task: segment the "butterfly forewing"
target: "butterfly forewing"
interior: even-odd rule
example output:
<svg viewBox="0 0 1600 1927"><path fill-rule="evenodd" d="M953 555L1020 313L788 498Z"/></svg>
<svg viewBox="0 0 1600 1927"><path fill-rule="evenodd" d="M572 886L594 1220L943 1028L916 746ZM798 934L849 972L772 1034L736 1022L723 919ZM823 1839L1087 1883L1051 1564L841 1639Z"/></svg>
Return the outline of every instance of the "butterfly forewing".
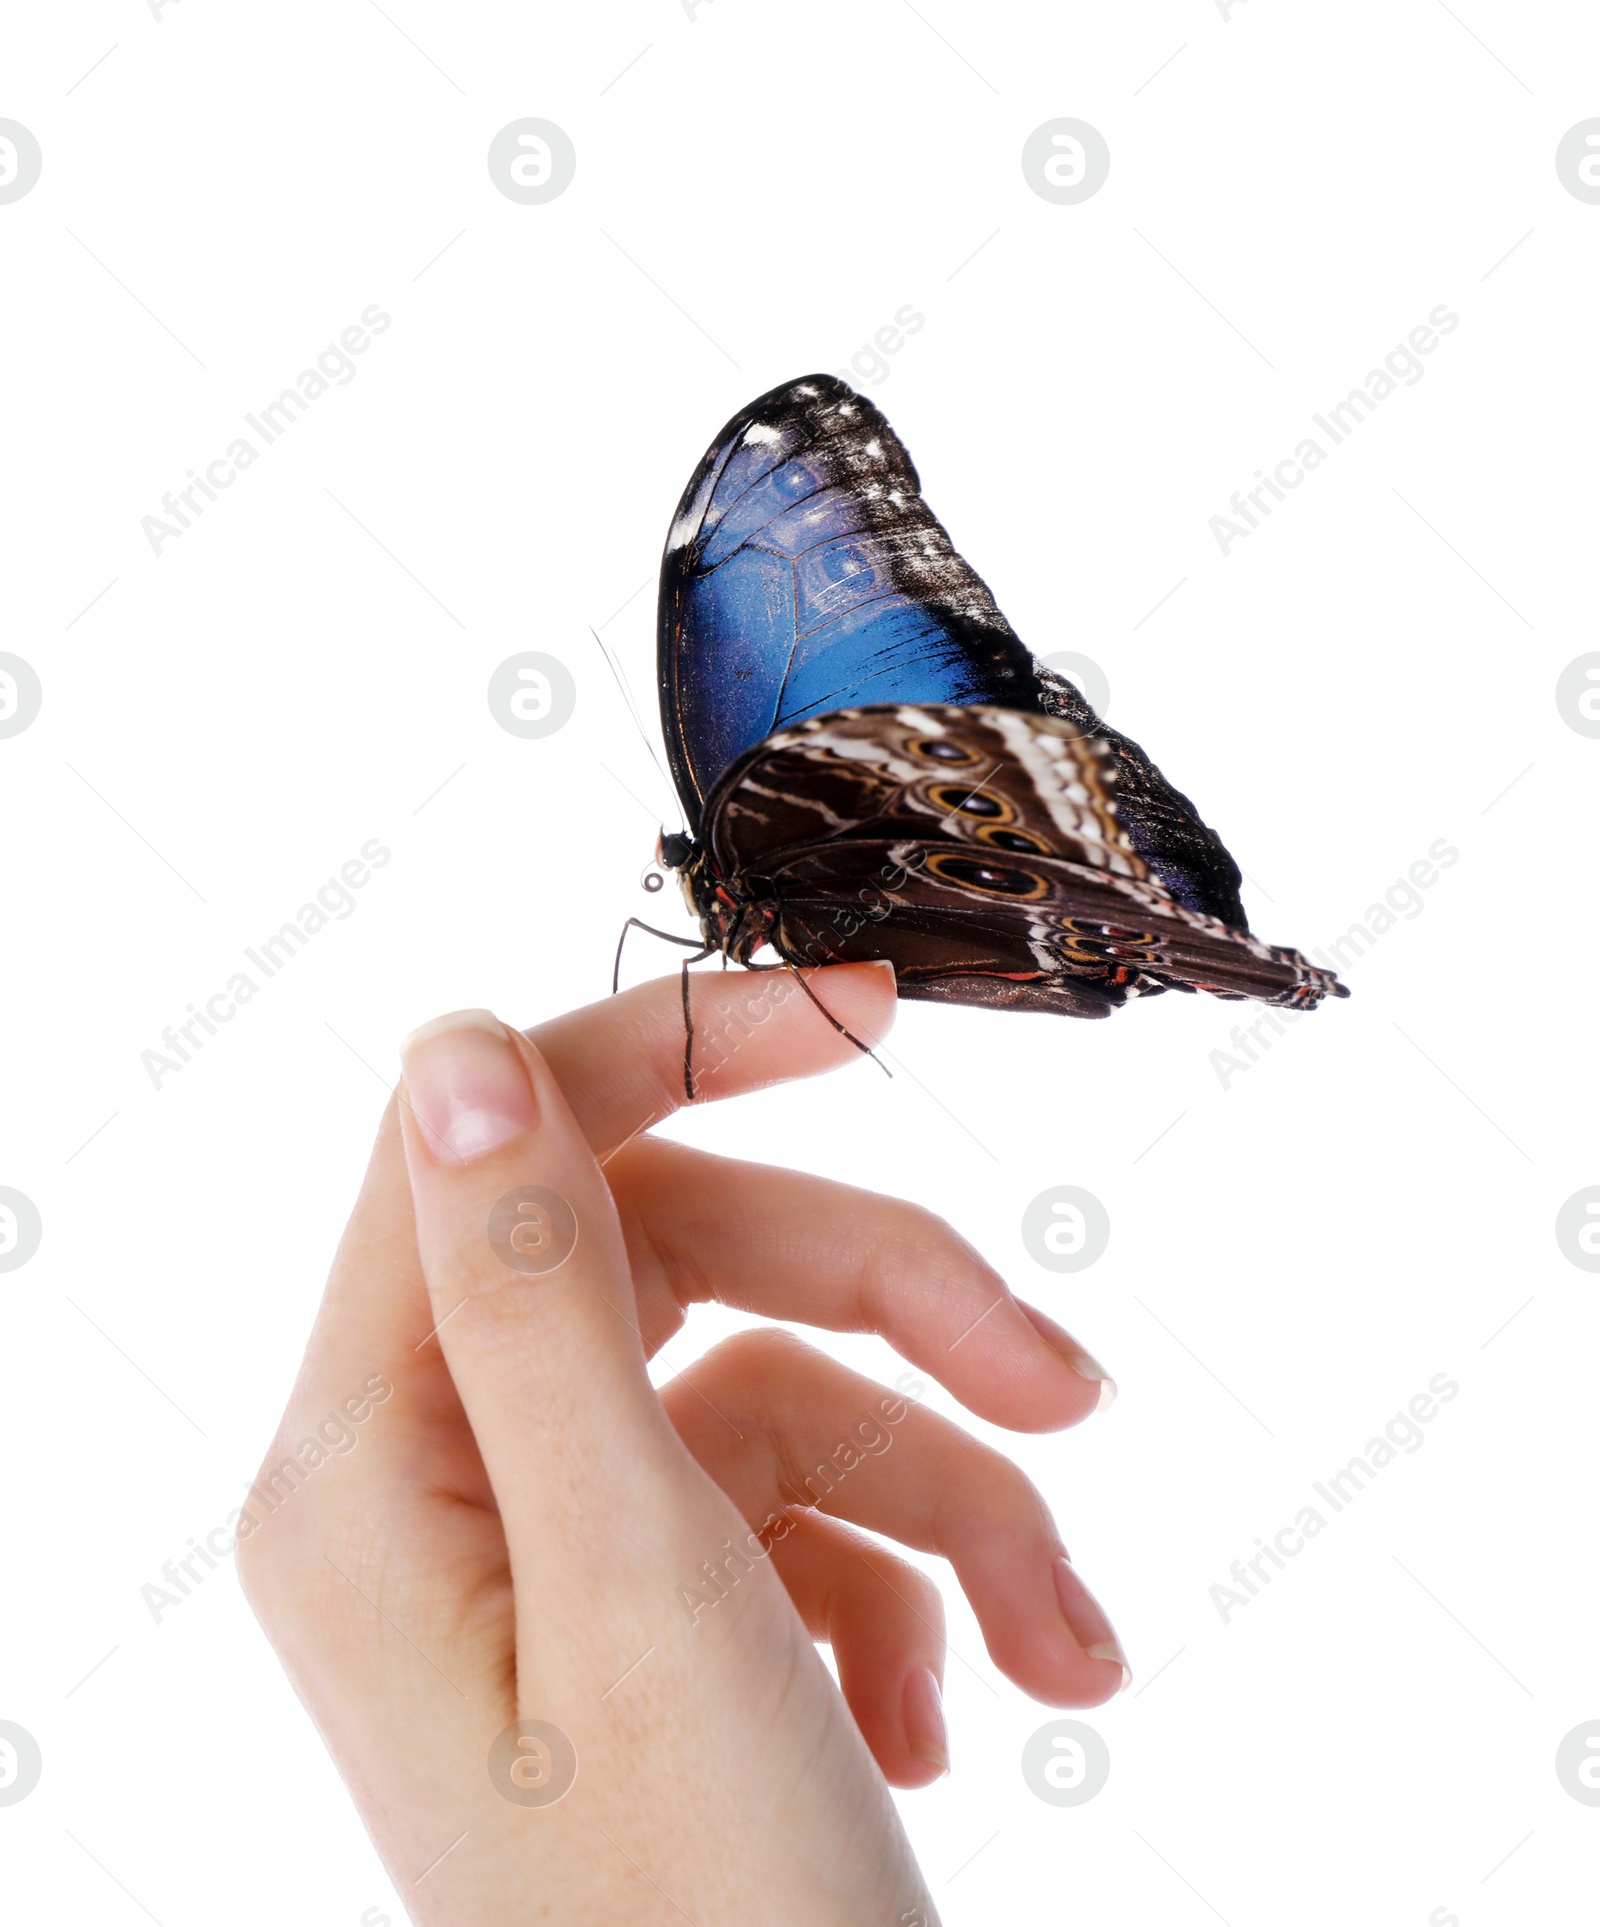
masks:
<svg viewBox="0 0 1600 1927"><path fill-rule="evenodd" d="M819 374L770 391L729 420L698 467L678 508L663 558L658 609L658 654L663 720L675 779L690 822L698 829L703 801L732 760L778 730L806 717L869 702L934 701L1037 707L1039 684L1032 658L924 501L910 457L880 411L842 381Z"/></svg>

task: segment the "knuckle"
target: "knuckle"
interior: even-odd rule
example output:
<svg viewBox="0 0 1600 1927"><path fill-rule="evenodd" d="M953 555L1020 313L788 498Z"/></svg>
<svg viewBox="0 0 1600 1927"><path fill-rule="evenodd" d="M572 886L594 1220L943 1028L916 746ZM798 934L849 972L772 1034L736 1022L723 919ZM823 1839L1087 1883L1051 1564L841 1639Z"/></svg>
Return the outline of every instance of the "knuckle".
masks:
<svg viewBox="0 0 1600 1927"><path fill-rule="evenodd" d="M906 1562L896 1560L898 1570L895 1583L903 1594L914 1617L931 1630L942 1640L945 1632L945 1611L943 1597L937 1584L918 1569Z"/></svg>
<svg viewBox="0 0 1600 1927"><path fill-rule="evenodd" d="M775 1327L745 1331L721 1342L703 1357L701 1364L710 1377L720 1380L735 1378L756 1395L821 1362L824 1356L789 1332Z"/></svg>
<svg viewBox="0 0 1600 1927"><path fill-rule="evenodd" d="M1006 1291L1003 1279L983 1257L949 1222L929 1208L897 1199L895 1212L883 1232L862 1254L860 1284L864 1299L877 1304L913 1293L920 1298L947 1298L952 1291L978 1283L985 1290Z"/></svg>
<svg viewBox="0 0 1600 1927"><path fill-rule="evenodd" d="M986 1491L982 1506L986 1516L1001 1519L1010 1531L1024 1537L1054 1537L1053 1515L1041 1492L1028 1476L1003 1455L985 1447L986 1461L983 1468Z"/></svg>
<svg viewBox="0 0 1600 1927"><path fill-rule="evenodd" d="M312 1568L321 1563L320 1550L329 1539L325 1509L316 1492L301 1493L298 1472L299 1462L290 1448L276 1441L265 1457L243 1504L236 1546L236 1563L242 1590L258 1617L268 1622L283 1619L287 1608L304 1599L306 1582Z"/></svg>
<svg viewBox="0 0 1600 1927"><path fill-rule="evenodd" d="M942 1636L945 1619L943 1597L938 1585L930 1576L901 1556L870 1541L858 1559L862 1591L866 1599L889 1610L896 1604L885 1588L892 1589L908 1613Z"/></svg>
<svg viewBox="0 0 1600 1927"><path fill-rule="evenodd" d="M240 1585L257 1616L269 1625L303 1619L328 1591L328 1581L342 1588L332 1561L348 1568L347 1559L369 1560L372 1510L361 1502L371 1479L358 1468L361 1438L377 1409L393 1395L393 1383L381 1372L366 1377L360 1397L353 1394L312 1419L294 1407L286 1414L238 1508L234 1549Z"/></svg>

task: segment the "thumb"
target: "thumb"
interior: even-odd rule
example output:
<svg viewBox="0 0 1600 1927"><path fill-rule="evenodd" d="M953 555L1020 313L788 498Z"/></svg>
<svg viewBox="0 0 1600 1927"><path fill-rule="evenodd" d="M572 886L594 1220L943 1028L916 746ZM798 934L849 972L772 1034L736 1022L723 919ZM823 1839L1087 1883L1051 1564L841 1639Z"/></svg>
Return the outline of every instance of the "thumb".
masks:
<svg viewBox="0 0 1600 1927"><path fill-rule="evenodd" d="M560 1440L561 1458L592 1467L671 1458L674 1436L648 1381L623 1238L605 1179L546 1061L534 1046L486 1011L470 1010L441 1018L414 1032L402 1046L401 1120L420 1252L437 1336L480 1449L517 1563L518 1543L543 1520L558 1522L573 1505L594 1502L551 1471L552 1441Z"/></svg>

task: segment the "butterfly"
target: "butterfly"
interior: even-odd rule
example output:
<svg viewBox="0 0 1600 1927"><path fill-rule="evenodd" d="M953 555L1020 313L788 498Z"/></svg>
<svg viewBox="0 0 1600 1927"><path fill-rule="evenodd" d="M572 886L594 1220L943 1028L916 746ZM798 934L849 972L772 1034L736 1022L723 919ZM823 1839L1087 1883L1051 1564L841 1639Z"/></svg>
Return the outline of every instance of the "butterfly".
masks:
<svg viewBox="0 0 1600 1927"><path fill-rule="evenodd" d="M1104 724L1074 686L1034 659L924 501L912 460L879 409L840 379L815 374L771 390L732 417L703 456L678 505L662 560L658 607L658 673L664 741L688 831L662 835L657 860L678 874L703 936L700 951L750 966L770 946L781 967L889 958L903 998L1104 1018L1129 999L1174 989L1304 1008L1348 993L1333 974L1251 935L1239 895L1241 873L1218 837L1133 740ZM684 965L685 1089L694 1097L688 965Z"/></svg>

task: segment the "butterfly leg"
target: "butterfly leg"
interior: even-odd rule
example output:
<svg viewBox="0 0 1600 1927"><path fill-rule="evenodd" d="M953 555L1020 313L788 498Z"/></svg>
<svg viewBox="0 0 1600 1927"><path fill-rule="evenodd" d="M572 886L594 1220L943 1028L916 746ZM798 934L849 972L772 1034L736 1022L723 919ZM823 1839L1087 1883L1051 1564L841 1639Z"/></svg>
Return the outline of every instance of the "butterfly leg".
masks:
<svg viewBox="0 0 1600 1927"><path fill-rule="evenodd" d="M670 943L689 949L701 949L701 940L690 940L661 931L636 918L631 917L626 920L621 932L614 962L612 994L617 994L620 977L620 965L628 931L632 928L637 928ZM709 954L709 950L701 950L702 956Z"/></svg>
<svg viewBox="0 0 1600 1927"><path fill-rule="evenodd" d="M681 970L682 1004L685 1027L684 1084L687 1101L692 1104L697 1100L692 1066L693 1028L690 995L690 966L712 954L713 946L706 946L694 957L685 959Z"/></svg>
<svg viewBox="0 0 1600 1927"><path fill-rule="evenodd" d="M784 968L790 971L806 995L837 1032L854 1044L859 1051L866 1055L891 1079L893 1074L868 1044L856 1036L832 1014L811 989L806 979L797 966L786 961L780 966L748 966L754 968Z"/></svg>

